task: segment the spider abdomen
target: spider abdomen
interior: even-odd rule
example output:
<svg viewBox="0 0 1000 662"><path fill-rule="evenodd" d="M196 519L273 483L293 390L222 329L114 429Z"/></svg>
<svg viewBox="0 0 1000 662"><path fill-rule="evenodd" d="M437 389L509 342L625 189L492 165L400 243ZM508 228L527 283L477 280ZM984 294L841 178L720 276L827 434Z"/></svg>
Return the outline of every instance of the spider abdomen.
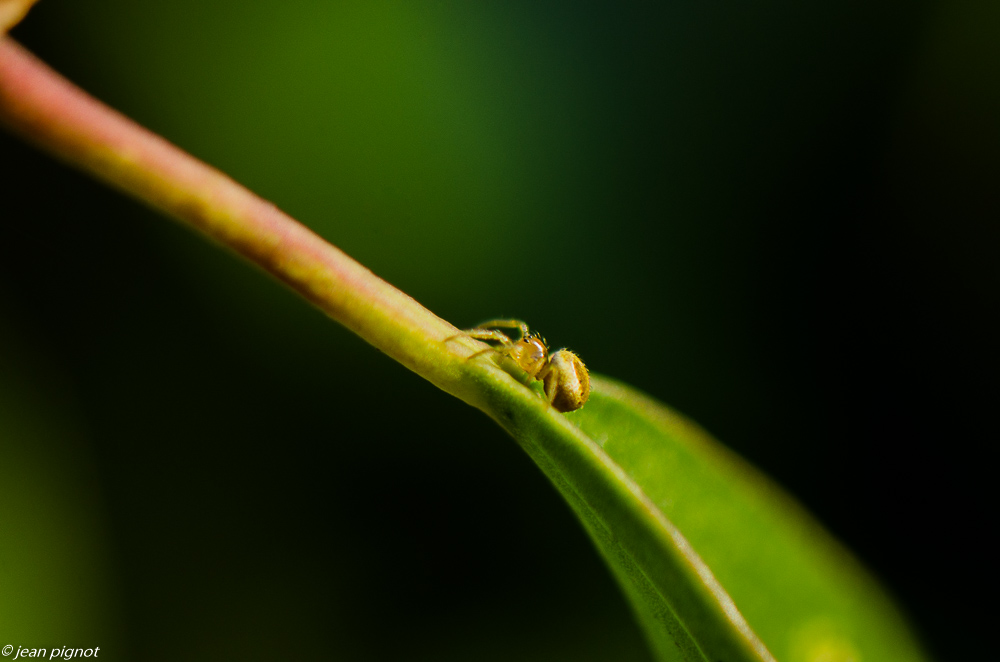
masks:
<svg viewBox="0 0 1000 662"><path fill-rule="evenodd" d="M566 412L573 411L582 407L589 397L590 389L589 373L581 360L573 353L565 349L554 352L549 361L549 365L543 379L545 393L553 407L560 412Z"/></svg>

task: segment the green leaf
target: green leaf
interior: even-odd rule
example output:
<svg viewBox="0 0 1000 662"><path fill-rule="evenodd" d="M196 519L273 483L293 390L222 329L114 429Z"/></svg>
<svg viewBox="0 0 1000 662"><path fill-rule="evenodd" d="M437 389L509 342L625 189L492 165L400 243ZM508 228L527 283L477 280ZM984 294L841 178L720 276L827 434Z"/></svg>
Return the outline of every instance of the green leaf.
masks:
<svg viewBox="0 0 1000 662"><path fill-rule="evenodd" d="M870 575L791 498L749 465L690 422L651 398L609 379L594 376L592 397L583 409L567 415L555 414L551 407L525 407L522 398L509 398L510 389L491 389L495 397L486 409L516 438L571 505L603 555L632 604L658 657L663 660L826 662L926 660L899 611Z"/></svg>

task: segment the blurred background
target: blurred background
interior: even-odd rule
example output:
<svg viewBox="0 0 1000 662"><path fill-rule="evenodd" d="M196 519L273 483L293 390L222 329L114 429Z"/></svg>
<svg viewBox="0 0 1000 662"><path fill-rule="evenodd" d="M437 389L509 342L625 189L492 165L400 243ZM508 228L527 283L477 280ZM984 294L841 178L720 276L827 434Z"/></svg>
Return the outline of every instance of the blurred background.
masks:
<svg viewBox="0 0 1000 662"><path fill-rule="evenodd" d="M577 2L109 0L43 0L12 34L81 87L268 198L446 319L465 327L495 316L516 316L582 356L592 370L629 382L692 417L793 492L886 583L940 659L986 659L988 614L977 598L994 575L986 532L996 525L986 448L996 445L1000 324L1000 3L974 0ZM232 255L3 133L0 150L0 644L94 646L112 660L224 659L649 661L626 604L568 509L525 455L489 420L400 367Z"/></svg>

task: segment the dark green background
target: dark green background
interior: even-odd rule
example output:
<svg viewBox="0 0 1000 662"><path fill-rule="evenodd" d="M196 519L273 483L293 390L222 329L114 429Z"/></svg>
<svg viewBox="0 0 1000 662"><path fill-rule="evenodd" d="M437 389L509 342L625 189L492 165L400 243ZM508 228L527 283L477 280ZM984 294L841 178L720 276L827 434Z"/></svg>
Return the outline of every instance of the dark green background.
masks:
<svg viewBox="0 0 1000 662"><path fill-rule="evenodd" d="M1000 262L1000 3L968 0L929 1L412 2L43 0L13 35L90 92L265 196L433 310L461 327L500 315L517 316L579 353L593 370L627 381L685 412L789 488L886 581L942 659L973 659L987 649L987 613L978 602L992 558L985 531L996 527L986 449L996 445ZM493 423L409 373L229 254L4 134L0 148L0 646L100 646L109 659L648 660L627 607L578 525L533 465Z"/></svg>

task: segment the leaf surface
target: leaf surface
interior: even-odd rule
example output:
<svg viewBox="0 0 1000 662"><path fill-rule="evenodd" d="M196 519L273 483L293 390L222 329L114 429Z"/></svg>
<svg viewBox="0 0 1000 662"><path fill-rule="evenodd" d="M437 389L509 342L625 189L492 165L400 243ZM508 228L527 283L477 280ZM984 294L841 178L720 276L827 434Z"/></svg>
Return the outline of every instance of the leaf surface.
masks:
<svg viewBox="0 0 1000 662"><path fill-rule="evenodd" d="M548 407L518 406L498 391L489 412L510 431L560 491L580 519L628 597L659 660L830 662L913 661L926 659L902 616L873 578L812 517L767 478L680 415L639 392L607 378L594 376L592 397L583 409L561 416Z"/></svg>

